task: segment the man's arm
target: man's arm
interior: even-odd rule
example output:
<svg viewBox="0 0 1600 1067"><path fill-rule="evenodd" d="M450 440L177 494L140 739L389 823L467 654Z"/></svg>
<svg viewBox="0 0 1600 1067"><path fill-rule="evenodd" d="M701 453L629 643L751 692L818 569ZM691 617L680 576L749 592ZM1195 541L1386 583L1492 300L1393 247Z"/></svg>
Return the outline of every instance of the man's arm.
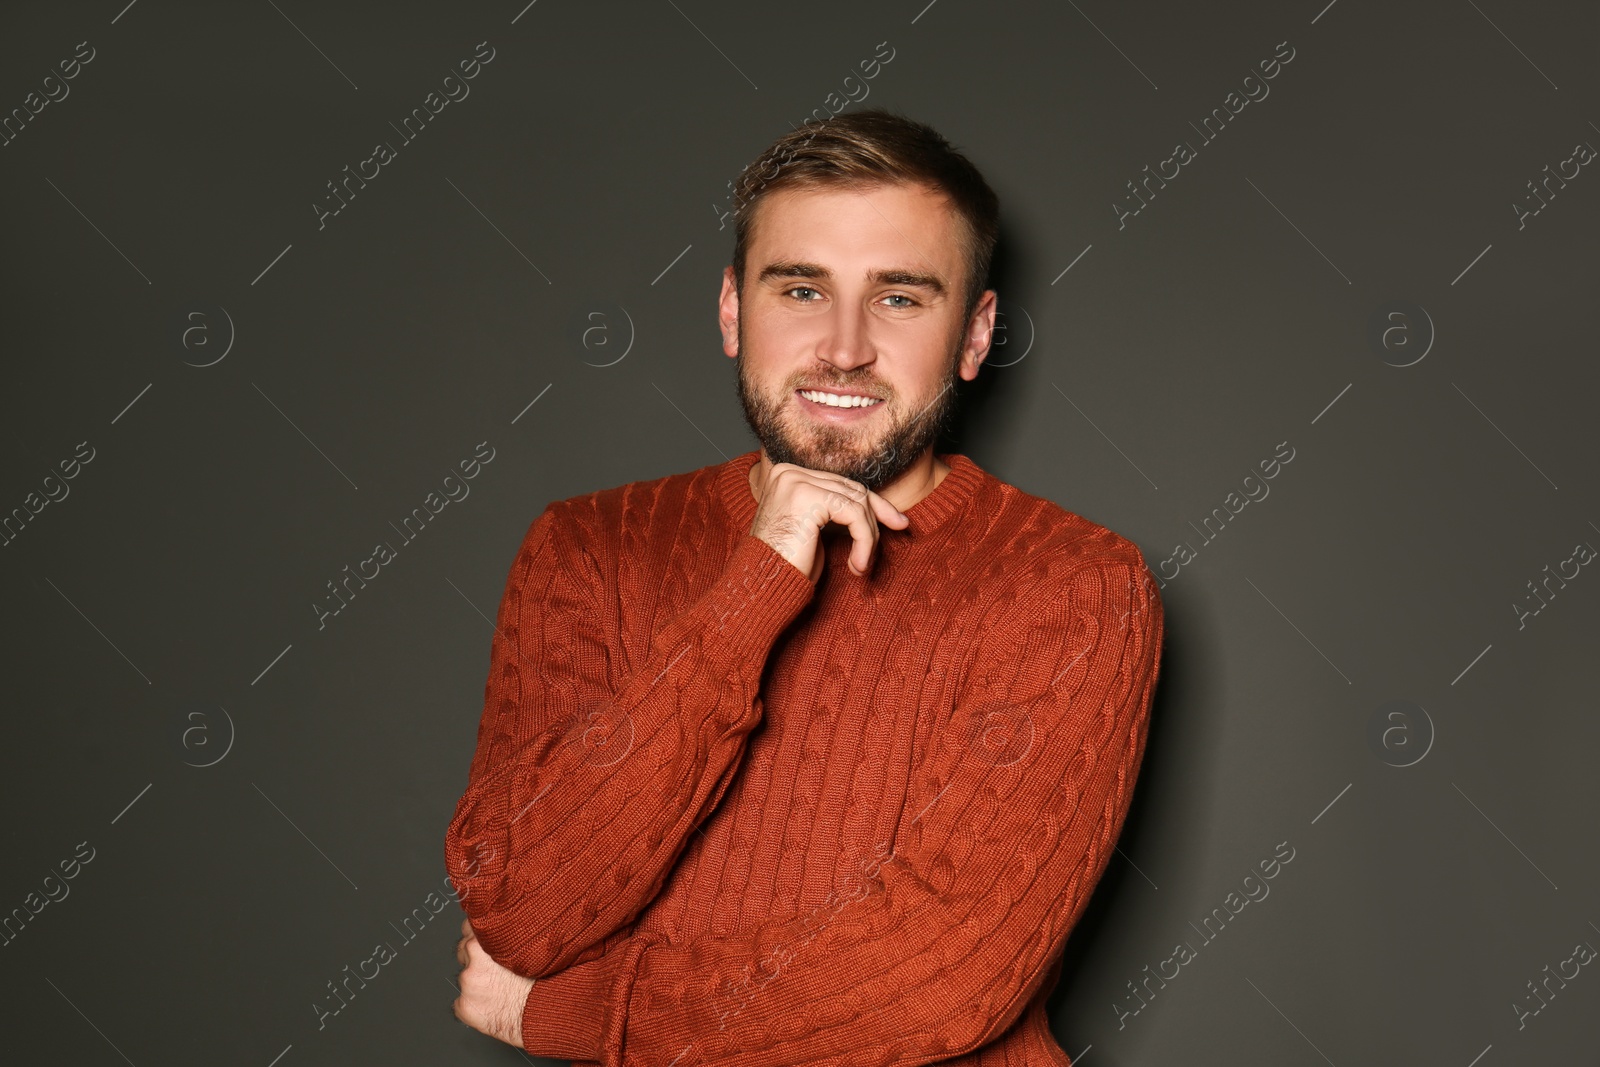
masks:
<svg viewBox="0 0 1600 1067"><path fill-rule="evenodd" d="M658 631L631 673L612 684L608 677L621 658L601 596L599 566L576 548L566 504L551 504L531 526L508 578L492 643L484 706L468 783L446 833L446 865L479 940L492 957L520 975L538 977L562 970L588 948L631 921L659 891L691 832L717 803L741 761L749 732L761 720L760 676L775 639L814 594L810 579L758 537L740 536L723 571L705 594Z"/></svg>
<svg viewBox="0 0 1600 1067"><path fill-rule="evenodd" d="M867 868L861 887L815 912L740 935L670 943L657 934L625 936L600 956L537 983L525 999L521 1038L530 1053L597 1061L607 1067L695 1067L700 1064L777 1067L843 1058L910 1067L962 1054L995 1038L1017 1019L1040 986L1101 875L1123 823L1142 756L1164 632L1163 608L1136 549L1127 543L1114 557L1053 570L988 629L972 686L941 731L931 758L915 776L892 853Z"/></svg>

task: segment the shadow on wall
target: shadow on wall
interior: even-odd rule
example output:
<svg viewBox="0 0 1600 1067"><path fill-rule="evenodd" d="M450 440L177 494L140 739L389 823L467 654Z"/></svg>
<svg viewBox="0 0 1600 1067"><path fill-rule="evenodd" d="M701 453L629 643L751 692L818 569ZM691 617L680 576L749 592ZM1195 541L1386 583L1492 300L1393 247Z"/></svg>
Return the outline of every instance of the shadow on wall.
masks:
<svg viewBox="0 0 1600 1067"><path fill-rule="evenodd" d="M1059 983L1046 1006L1055 1030L1070 1055L1117 1028L1115 1001L1128 993L1116 957L1124 946L1136 952L1161 947L1172 908L1157 894L1171 894L1173 907L1181 900L1180 888L1206 877L1216 790L1212 779L1222 761L1217 717L1206 718L1203 710L1217 701L1196 695L1219 688L1216 665L1224 652L1214 639L1220 621L1198 586L1186 592L1180 605L1170 596L1164 600L1166 630L1158 683L1153 698L1144 757L1123 829L1100 880L1065 946ZM1096 1048L1097 1059L1109 1050Z"/></svg>

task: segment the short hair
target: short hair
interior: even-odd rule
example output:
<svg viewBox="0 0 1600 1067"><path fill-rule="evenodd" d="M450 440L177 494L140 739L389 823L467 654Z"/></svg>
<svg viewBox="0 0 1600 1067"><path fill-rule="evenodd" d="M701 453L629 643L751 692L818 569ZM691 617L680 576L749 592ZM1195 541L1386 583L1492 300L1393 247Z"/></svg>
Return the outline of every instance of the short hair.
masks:
<svg viewBox="0 0 1600 1067"><path fill-rule="evenodd" d="M998 234L1000 202L977 168L932 127L878 107L820 119L812 118L775 141L742 171L734 184L735 235L732 265L735 281L741 292L756 208L765 197L784 189L846 188L855 189L890 183L917 183L947 197L964 226L961 241L968 272L962 321L968 320L986 288Z"/></svg>

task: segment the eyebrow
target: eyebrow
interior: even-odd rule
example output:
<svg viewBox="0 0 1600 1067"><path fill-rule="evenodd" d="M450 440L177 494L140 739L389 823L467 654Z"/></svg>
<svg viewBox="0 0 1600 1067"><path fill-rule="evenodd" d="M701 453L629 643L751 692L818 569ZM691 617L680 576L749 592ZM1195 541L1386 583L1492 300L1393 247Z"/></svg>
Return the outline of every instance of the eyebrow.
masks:
<svg viewBox="0 0 1600 1067"><path fill-rule="evenodd" d="M867 281L881 285L890 285L923 289L941 297L946 295L946 287L939 275L895 268L867 272ZM833 275L830 269L819 264L799 261L776 261L768 264L762 268L757 277L757 282L763 282L770 278L800 278L820 280L831 280Z"/></svg>

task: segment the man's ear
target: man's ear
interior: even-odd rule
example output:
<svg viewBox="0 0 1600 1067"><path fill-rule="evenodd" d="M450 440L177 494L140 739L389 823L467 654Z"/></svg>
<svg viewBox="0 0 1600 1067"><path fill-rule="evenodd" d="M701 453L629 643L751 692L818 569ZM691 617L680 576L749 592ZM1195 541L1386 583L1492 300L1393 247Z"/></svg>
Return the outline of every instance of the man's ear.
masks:
<svg viewBox="0 0 1600 1067"><path fill-rule="evenodd" d="M983 293L967 325L960 361L959 375L965 380L970 381L974 379L992 344L997 307L997 292L991 289Z"/></svg>
<svg viewBox="0 0 1600 1067"><path fill-rule="evenodd" d="M722 279L722 286L718 304L718 321L723 340L723 349L726 355L733 358L738 356L739 293L732 266L724 267Z"/></svg>

